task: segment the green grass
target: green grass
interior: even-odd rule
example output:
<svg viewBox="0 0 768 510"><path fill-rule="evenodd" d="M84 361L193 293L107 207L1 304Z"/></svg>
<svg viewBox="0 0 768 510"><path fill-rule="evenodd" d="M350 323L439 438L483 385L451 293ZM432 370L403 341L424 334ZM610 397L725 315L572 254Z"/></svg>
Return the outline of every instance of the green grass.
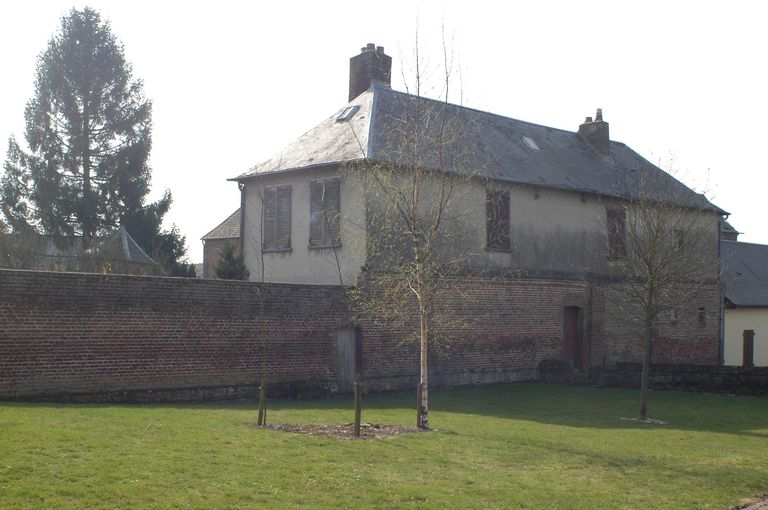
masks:
<svg viewBox="0 0 768 510"><path fill-rule="evenodd" d="M648 425L619 419L636 413L637 391L538 384L511 384L432 391L431 423L438 431L370 441L348 441L255 429L256 402L195 405L75 405L0 403L0 508L230 508L394 508L559 508L724 509L768 488L768 399L668 392L651 393L650 416L668 421L667 425ZM269 421L291 423L344 423L352 420L351 399L270 402ZM415 419L412 394L366 396L363 421L410 425Z"/></svg>

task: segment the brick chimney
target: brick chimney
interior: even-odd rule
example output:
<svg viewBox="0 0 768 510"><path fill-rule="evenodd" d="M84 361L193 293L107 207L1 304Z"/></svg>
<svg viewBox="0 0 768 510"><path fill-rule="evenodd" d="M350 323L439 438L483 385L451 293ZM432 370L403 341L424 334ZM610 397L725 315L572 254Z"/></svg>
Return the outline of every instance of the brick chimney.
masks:
<svg viewBox="0 0 768 510"><path fill-rule="evenodd" d="M592 117L587 117L584 123L579 126L578 134L588 142L600 153L605 155L609 155L609 124L603 120L602 109L598 108L593 122Z"/></svg>
<svg viewBox="0 0 768 510"><path fill-rule="evenodd" d="M350 58L349 102L357 97L368 89L373 81L378 81L390 87L391 82L391 74L392 58L384 53L384 48L381 46L376 47L373 43L368 43L365 47L361 48L361 53Z"/></svg>

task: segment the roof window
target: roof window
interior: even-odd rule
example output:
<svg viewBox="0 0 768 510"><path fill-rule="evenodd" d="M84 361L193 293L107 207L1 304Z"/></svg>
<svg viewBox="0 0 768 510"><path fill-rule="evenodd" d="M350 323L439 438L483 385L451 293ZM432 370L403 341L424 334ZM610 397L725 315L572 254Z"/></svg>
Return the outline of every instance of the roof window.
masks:
<svg viewBox="0 0 768 510"><path fill-rule="evenodd" d="M533 139L527 136L522 136L522 140L527 147L532 150L536 152L537 152L541 151L539 147Z"/></svg>
<svg viewBox="0 0 768 510"><path fill-rule="evenodd" d="M343 111L336 119L337 122L342 122L350 120L359 109L361 107L358 105L353 105L355 106L350 106L344 109Z"/></svg>

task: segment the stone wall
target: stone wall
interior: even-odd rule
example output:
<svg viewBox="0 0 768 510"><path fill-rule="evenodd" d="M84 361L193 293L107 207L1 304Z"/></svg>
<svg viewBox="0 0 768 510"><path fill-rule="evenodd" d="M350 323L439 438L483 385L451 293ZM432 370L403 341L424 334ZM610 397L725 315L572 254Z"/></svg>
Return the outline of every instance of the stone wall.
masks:
<svg viewBox="0 0 768 510"><path fill-rule="evenodd" d="M649 377L649 384L652 389L683 391L725 393L751 395L768 395L768 367L746 367L664 364L653 364ZM620 363L611 369L604 369L597 377L595 381L607 386L628 387L639 388L641 367L640 363Z"/></svg>

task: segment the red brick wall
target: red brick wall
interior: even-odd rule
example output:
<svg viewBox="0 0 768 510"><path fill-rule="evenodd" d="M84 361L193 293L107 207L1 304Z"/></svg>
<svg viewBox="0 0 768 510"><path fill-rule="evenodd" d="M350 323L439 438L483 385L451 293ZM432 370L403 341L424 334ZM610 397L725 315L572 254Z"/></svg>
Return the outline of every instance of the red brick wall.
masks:
<svg viewBox="0 0 768 510"><path fill-rule="evenodd" d="M687 293L688 297L685 303L677 307L673 316L663 312L656 321L652 349L652 362L660 364L718 364L720 359L721 304L722 300L721 288L718 284L692 286L678 291ZM641 362L643 349L642 336L642 324L634 317L642 317L642 313L636 306L626 305L626 293L618 283L596 287L593 293L592 366L610 366L617 362ZM698 324L698 310L702 306L705 311L705 324Z"/></svg>
<svg viewBox="0 0 768 510"><path fill-rule="evenodd" d="M326 391L333 391L336 375L336 331L353 323L341 288L332 286L307 286L209 280L0 270L0 398L59 398L63 395L145 391L156 392L201 388L249 386L250 390L203 394L192 393L182 398L213 398L225 396L253 396L254 384L264 373L275 383L310 383ZM445 317L437 331L442 341L432 347L430 380L433 385L469 384L537 379L539 362L563 357L563 307L577 306L583 309L583 331L591 345L591 366L609 366L618 361L639 361L641 350L640 336L626 320L627 313L616 305L611 286L595 287L584 281L532 279L466 278L452 280L439 295L435 308ZM363 334L361 359L367 388L377 390L415 387L419 364L418 348L412 340L418 323L415 313L396 321L370 314L357 318ZM654 362L711 364L719 362L719 288L706 288L690 309L681 310L674 322L660 322L654 348ZM708 319L703 327L697 323L696 307L705 305Z"/></svg>
<svg viewBox="0 0 768 510"><path fill-rule="evenodd" d="M442 340L430 353L430 381L437 384L468 384L538 379L537 366L544 359L560 359L562 352L563 306L586 306L589 286L586 282L546 280L507 280L496 278L464 278L455 280L440 293L435 306L439 313L449 318L449 325L438 332ZM416 384L419 366L419 354L415 339L418 322L415 312L410 319L396 322L368 317L361 320L365 337L363 357L366 381L370 387L387 389ZM404 338L414 339L403 343Z"/></svg>
<svg viewBox="0 0 768 510"><path fill-rule="evenodd" d="M215 266L220 259L219 251L228 243L231 244L235 247L235 253L240 254L240 243L238 238L231 239L211 239L204 241L204 250L203 275L197 275L206 278L215 279Z"/></svg>
<svg viewBox="0 0 768 510"><path fill-rule="evenodd" d="M465 278L455 280L439 293L435 309L449 319L447 327L437 333L445 339L430 351L430 381L436 384L469 384L538 379L537 367L542 360L561 360L564 355L564 307L573 306L581 308L581 330L588 347L592 367L606 367L622 361L640 361L642 357L642 332L629 317L632 313L615 297L615 285L594 285L584 281L533 279ZM653 352L653 363L717 364L719 360L720 319L719 310L721 295L719 285L699 287L690 302L678 311L673 322L665 314L657 323ZM418 322L415 312L405 320L394 321L389 318L378 320L373 316L361 318L365 337L363 359L366 380L369 387L380 389L415 386L418 378L419 354L415 339ZM706 307L705 325L698 325L697 307Z"/></svg>
<svg viewBox="0 0 768 510"><path fill-rule="evenodd" d="M251 384L265 373L274 381L305 381L326 382L335 380L335 331L344 320L339 288L188 279L1 270L0 281L0 398L9 398L127 390Z"/></svg>

